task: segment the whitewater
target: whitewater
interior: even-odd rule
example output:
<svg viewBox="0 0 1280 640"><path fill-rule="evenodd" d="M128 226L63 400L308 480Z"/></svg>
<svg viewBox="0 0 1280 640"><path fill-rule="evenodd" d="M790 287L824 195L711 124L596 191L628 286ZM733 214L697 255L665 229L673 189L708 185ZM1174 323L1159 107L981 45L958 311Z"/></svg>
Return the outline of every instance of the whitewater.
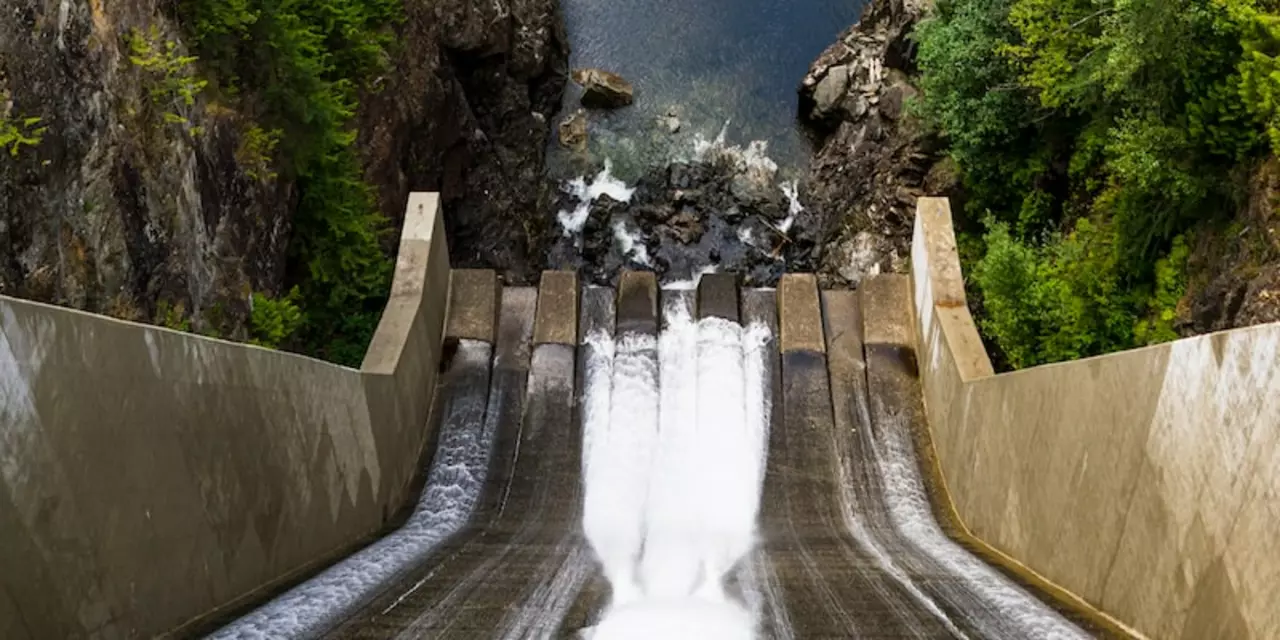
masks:
<svg viewBox="0 0 1280 640"><path fill-rule="evenodd" d="M682 636L722 640L755 638L756 621L748 606L725 593L724 578L751 552L756 542L756 525L767 450L768 428L763 359L769 330L717 318L694 320L686 307L668 311L661 337L630 333L613 338L600 331L588 337L584 397L584 530L613 592L611 600L599 623L585 634L597 640Z"/></svg>

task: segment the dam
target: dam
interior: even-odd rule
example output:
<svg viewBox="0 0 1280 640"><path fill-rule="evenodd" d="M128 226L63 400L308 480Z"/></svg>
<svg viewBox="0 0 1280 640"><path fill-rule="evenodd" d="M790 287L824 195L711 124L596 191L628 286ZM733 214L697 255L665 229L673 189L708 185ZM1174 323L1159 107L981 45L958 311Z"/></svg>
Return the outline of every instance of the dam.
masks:
<svg viewBox="0 0 1280 640"><path fill-rule="evenodd" d="M571 272L545 271L537 287L505 286L493 271L450 269L436 195L418 192L408 202L392 296L361 369L8 298L0 299L4 434L0 633L5 638L203 636L218 638L556 638L560 637L883 638L1271 637L1278 564L1267 541L1275 519L1279 327L1264 325L1076 362L994 375L965 308L947 200L923 197L918 204L911 275L875 275L853 290L824 289L807 273L786 274L775 288L745 287L729 272L663 287L650 272L625 271L615 287L585 285Z"/></svg>

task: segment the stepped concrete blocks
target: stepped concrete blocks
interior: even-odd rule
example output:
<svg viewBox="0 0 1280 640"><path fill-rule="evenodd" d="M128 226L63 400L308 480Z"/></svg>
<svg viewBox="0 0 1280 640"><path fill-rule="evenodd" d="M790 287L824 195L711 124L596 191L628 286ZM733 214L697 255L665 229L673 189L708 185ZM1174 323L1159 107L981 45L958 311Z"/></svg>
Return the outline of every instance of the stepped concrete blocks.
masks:
<svg viewBox="0 0 1280 640"><path fill-rule="evenodd" d="M573 345L577 343L578 297L578 281L576 273L569 271L544 271L540 282L534 332L534 344L556 344Z"/></svg>
<svg viewBox="0 0 1280 640"><path fill-rule="evenodd" d="M449 308L446 332L448 338L479 340L493 343L499 308L499 283L495 272L491 270L458 269L453 271L451 279Z"/></svg>
<svg viewBox="0 0 1280 640"><path fill-rule="evenodd" d="M783 352L800 351L825 352L820 302L816 276L809 274L786 274L781 278L777 290L777 299L780 322L780 348Z"/></svg>
<svg viewBox="0 0 1280 640"><path fill-rule="evenodd" d="M906 275L882 274L863 279L859 289L863 339L866 345L884 345L902 347L913 347L914 343L911 315L911 301L910 280Z"/></svg>
<svg viewBox="0 0 1280 640"><path fill-rule="evenodd" d="M737 275L726 273L704 274L699 281L697 292L697 309L699 318L716 317L736 322L739 320L739 303L738 280Z"/></svg>
<svg viewBox="0 0 1280 640"><path fill-rule="evenodd" d="M655 275L651 272L625 271L620 276L617 295L617 326L618 334L633 333L656 335L658 330L658 288Z"/></svg>

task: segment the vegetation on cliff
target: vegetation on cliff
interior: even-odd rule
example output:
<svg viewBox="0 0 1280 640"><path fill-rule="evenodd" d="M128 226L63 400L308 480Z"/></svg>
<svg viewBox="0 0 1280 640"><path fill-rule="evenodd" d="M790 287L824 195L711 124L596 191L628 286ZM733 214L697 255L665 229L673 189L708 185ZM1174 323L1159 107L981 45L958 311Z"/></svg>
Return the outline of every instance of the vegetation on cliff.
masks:
<svg viewBox="0 0 1280 640"><path fill-rule="evenodd" d="M962 257L983 331L1009 365L1020 367L1087 356L1177 338L1174 324L1186 286L1188 246L1195 233L1228 220L1243 206L1252 172L1280 148L1280 7L1272 0L938 0L934 15L916 28L922 97L916 109L942 136L961 171L966 203L960 215Z"/></svg>
<svg viewBox="0 0 1280 640"><path fill-rule="evenodd" d="M388 65L393 25L403 17L400 0L184 0L178 15L194 39L194 50L217 98L248 112L258 124L246 134L237 159L263 178L276 175L296 181L299 197L290 246L290 281L298 286L288 296L275 301L255 294L252 327L256 343L285 345L344 364L358 364L374 330L389 289L392 268L380 245L388 224L377 208L374 192L365 181L354 146L356 134L352 124L359 97Z"/></svg>

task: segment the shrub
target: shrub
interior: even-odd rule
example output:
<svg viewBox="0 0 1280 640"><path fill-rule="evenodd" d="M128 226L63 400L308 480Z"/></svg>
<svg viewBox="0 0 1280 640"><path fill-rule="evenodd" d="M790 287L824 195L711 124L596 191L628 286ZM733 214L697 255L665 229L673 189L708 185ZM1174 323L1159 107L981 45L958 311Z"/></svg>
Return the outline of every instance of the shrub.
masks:
<svg viewBox="0 0 1280 640"><path fill-rule="evenodd" d="M191 332L191 322L186 312L185 305L181 302L173 303L167 300L161 300L157 303L155 324L177 331Z"/></svg>
<svg viewBox="0 0 1280 640"><path fill-rule="evenodd" d="M297 303L300 298L299 290L295 287L282 298L273 298L258 292L253 293L250 318L250 343L270 348L278 348L293 336L304 321L304 316Z"/></svg>
<svg viewBox="0 0 1280 640"><path fill-rule="evenodd" d="M148 31L144 32L134 29L124 36L130 52L130 62L154 78L154 83L149 92L151 98L161 110L161 117L166 124L190 124L183 114L188 108L194 105L196 97L207 85L207 81L197 78L193 63L198 59L194 56L181 55L178 51L178 44L171 40L165 40L156 25L152 25Z"/></svg>
<svg viewBox="0 0 1280 640"><path fill-rule="evenodd" d="M1054 236L1041 247L1029 246L1011 237L1005 223L993 223L986 237L987 253L974 269L974 277L982 293L986 312L981 325L996 342L1014 367L1023 367L1105 353L1130 344L1136 318L1117 269L1117 257L1110 230L1083 219L1072 233Z"/></svg>
<svg viewBox="0 0 1280 640"><path fill-rule="evenodd" d="M38 126L43 120L39 117L20 117L15 119L5 118L0 118L0 148L7 149L11 157L17 157L23 146L34 146L40 144L43 134L47 131L47 127Z"/></svg>

